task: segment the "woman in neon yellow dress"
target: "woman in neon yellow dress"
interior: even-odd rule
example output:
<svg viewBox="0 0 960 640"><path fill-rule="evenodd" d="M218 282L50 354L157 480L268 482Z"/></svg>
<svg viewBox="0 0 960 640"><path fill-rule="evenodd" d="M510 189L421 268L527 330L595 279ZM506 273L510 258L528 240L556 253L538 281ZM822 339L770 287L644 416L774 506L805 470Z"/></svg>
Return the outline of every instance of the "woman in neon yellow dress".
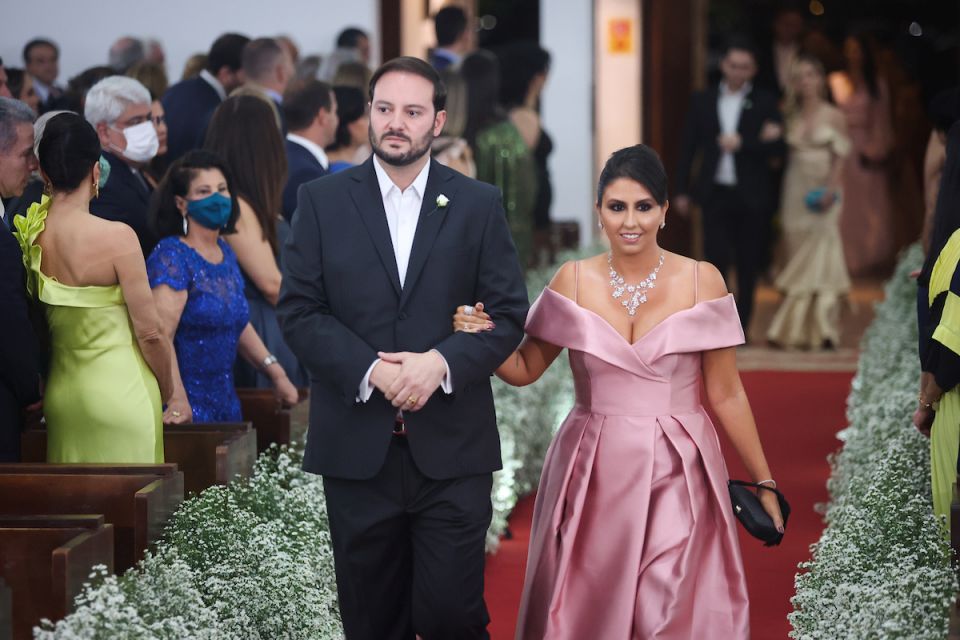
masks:
<svg viewBox="0 0 960 640"><path fill-rule="evenodd" d="M920 293L927 287L925 299L919 301L920 356L922 369L918 408L914 416L914 425L931 438L931 479L934 513L946 517L946 534L950 529L950 508L958 470L958 453L960 449L960 331L960 220L957 213L960 202L960 123L953 125L948 135L945 165L936 207L930 252L919 277Z"/></svg>
<svg viewBox="0 0 960 640"><path fill-rule="evenodd" d="M162 399L171 397L171 345L161 332L159 318L148 282L143 256L135 232L123 223L102 220L90 214L88 204L99 188L101 148L97 132L80 116L66 112L48 121L38 151L42 174L51 194L15 220L17 238L23 251L28 291L44 304L50 331L51 358L43 408L48 430L48 462L97 463L155 463L163 461Z"/></svg>

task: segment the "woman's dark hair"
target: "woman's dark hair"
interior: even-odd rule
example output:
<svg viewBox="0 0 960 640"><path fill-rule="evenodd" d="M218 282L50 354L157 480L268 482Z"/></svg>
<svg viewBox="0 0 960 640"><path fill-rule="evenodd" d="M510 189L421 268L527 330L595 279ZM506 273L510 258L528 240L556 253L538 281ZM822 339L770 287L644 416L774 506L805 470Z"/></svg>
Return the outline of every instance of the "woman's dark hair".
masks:
<svg viewBox="0 0 960 640"><path fill-rule="evenodd" d="M231 193L245 200L252 208L260 224L264 238L277 256L277 216L281 210L282 192L287 180L288 168L284 144L272 109L263 99L248 95L228 97L213 113L206 136L204 148L220 157L229 168L233 181Z"/></svg>
<svg viewBox="0 0 960 640"><path fill-rule="evenodd" d="M549 70L551 61L550 54L534 42L518 42L500 47L496 52L500 63L501 75L500 102L507 108L524 105L532 80L539 74L546 74Z"/></svg>
<svg viewBox="0 0 960 640"><path fill-rule="evenodd" d="M478 133L487 127L504 120L506 116L499 103L500 85L499 63L496 57L488 51L478 50L469 55L463 60L460 71L467 88L467 121L463 135L471 147L475 147L476 137Z"/></svg>
<svg viewBox="0 0 960 640"><path fill-rule="evenodd" d="M19 100L25 81L25 71L22 69L14 67L8 67L5 69L7 76L7 85L13 97Z"/></svg>
<svg viewBox="0 0 960 640"><path fill-rule="evenodd" d="M601 205L603 195L609 184L618 179L625 178L633 180L644 186L658 204L662 206L668 200L667 187L667 176L661 160L657 152L647 145L639 144L615 151L607 161L599 177L597 191L597 205Z"/></svg>
<svg viewBox="0 0 960 640"><path fill-rule="evenodd" d="M880 97L877 69L872 38L864 32L856 32L849 35L848 37L856 41L861 51L861 62L860 69L869 94L875 100Z"/></svg>
<svg viewBox="0 0 960 640"><path fill-rule="evenodd" d="M335 86L333 90L336 97L338 121L334 142L326 149L332 151L351 146L352 142L349 126L364 116L366 112L366 102L362 91L354 87L344 86Z"/></svg>
<svg viewBox="0 0 960 640"><path fill-rule="evenodd" d="M54 191L72 192L78 188L90 175L94 165L98 163L101 153L101 147L99 137L92 125L81 116L74 113L63 113L55 116L47 122L38 148L39 164L50 183Z"/></svg>
<svg viewBox="0 0 960 640"><path fill-rule="evenodd" d="M234 233L236 221L239 215L239 208L236 195L233 191L230 172L226 164L215 154L205 150L191 150L172 163L158 185L152 197L148 218L155 234L160 238L183 235L183 218L176 205L175 196L186 198L191 184L200 171L217 169L224 175L232 204L231 215L221 234Z"/></svg>
<svg viewBox="0 0 960 640"><path fill-rule="evenodd" d="M918 280L921 285L928 285L933 267L947 241L960 227L960 121L952 125L948 133L945 148L946 156L934 212L933 223L928 252Z"/></svg>
<svg viewBox="0 0 960 640"><path fill-rule="evenodd" d="M437 71L428 63L418 58L407 56L402 56L393 59L383 64L374 72L369 84L369 99L372 103L376 84L383 75L393 72L402 72L420 76L432 83L434 87L433 98L433 105L437 113L445 108L446 94L446 89Z"/></svg>

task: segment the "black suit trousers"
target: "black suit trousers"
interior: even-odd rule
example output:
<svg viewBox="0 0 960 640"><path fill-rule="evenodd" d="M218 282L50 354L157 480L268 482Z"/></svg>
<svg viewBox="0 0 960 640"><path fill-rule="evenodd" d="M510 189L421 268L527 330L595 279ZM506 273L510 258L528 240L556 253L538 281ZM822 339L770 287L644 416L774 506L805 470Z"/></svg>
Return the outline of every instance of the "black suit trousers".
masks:
<svg viewBox="0 0 960 640"><path fill-rule="evenodd" d="M715 185L710 195L702 204L704 256L707 261L715 265L727 280L730 265L736 266L737 305L744 333L748 331L752 312L758 272L762 262L768 221L764 215L749 205L736 187Z"/></svg>
<svg viewBox="0 0 960 640"><path fill-rule="evenodd" d="M413 640L418 635L425 640L488 639L489 616L483 599L485 536L493 515L491 502L492 474L487 473L445 480L433 480L423 475L414 463L405 436L393 436L383 468L370 480L353 480L324 477L324 487L334 553L340 611L347 640Z"/></svg>

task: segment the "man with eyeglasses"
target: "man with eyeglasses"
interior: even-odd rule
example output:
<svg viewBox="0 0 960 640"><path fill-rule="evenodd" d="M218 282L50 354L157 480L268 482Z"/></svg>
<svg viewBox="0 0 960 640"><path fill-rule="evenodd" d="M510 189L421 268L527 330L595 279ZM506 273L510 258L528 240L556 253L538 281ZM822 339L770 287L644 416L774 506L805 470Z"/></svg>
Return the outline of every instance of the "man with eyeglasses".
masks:
<svg viewBox="0 0 960 640"><path fill-rule="evenodd" d="M148 256L157 240L148 223L148 212L152 190L142 172L158 152L159 142L151 111L152 105L150 93L139 81L123 76L111 76L94 85L87 94L84 111L85 117L95 128L99 135L104 157L110 166L108 179L101 187L98 196L91 201L90 208L92 213L102 218L126 223L137 233L144 255Z"/></svg>

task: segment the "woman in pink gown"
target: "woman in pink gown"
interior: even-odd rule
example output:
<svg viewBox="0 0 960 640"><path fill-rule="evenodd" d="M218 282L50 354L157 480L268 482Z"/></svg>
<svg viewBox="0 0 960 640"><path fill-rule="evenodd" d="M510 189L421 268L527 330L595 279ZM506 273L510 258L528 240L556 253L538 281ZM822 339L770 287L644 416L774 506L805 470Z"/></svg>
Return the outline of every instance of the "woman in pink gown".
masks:
<svg viewBox="0 0 960 640"><path fill-rule="evenodd" d="M726 484L728 477L715 429L700 400L701 379L712 407L754 480L773 483L736 367L734 347L744 341L733 297L726 292L721 274L711 265L660 250L656 239L667 209L665 171L652 149L639 145L613 153L600 178L597 209L601 226L610 242L611 253L563 265L530 310L523 344L496 372L508 384L532 384L566 347L575 382L576 402L547 453L535 506L527 568L516 637L523 640L596 638L602 640L722 638L728 640L749 638L748 601L734 518ZM479 305L459 308L453 324L457 330L483 331L488 318ZM773 492L763 491L762 504L782 531L782 520Z"/></svg>

